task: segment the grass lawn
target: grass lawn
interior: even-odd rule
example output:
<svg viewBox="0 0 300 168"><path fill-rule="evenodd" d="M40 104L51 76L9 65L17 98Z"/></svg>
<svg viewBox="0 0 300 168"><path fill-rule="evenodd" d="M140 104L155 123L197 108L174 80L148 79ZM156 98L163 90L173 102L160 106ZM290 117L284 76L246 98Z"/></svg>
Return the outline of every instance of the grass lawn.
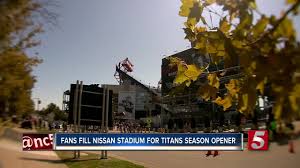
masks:
<svg viewBox="0 0 300 168"><path fill-rule="evenodd" d="M73 151L56 151L57 155L62 159L63 163L64 163L70 168L143 168L143 166L137 165L127 161L125 161L110 157L108 159L102 160L98 159L99 157L99 155L88 153L88 155L81 155L80 159L73 159Z"/></svg>

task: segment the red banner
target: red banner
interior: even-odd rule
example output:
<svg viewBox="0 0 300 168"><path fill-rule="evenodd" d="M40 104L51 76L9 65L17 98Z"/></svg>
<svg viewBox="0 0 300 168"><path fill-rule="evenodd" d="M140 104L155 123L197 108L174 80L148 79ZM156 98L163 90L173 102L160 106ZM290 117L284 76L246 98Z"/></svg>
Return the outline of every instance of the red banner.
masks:
<svg viewBox="0 0 300 168"><path fill-rule="evenodd" d="M22 139L23 147L23 151L27 151L44 150L53 150L53 134L23 134L23 141Z"/></svg>

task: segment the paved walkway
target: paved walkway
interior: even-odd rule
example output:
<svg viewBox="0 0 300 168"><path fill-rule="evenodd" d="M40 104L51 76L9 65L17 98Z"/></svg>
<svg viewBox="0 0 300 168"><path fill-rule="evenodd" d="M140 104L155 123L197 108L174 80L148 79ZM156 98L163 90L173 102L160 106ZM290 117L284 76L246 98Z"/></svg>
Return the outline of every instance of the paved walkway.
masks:
<svg viewBox="0 0 300 168"><path fill-rule="evenodd" d="M228 151L220 152L221 155L217 157L206 157L205 155L206 151L110 151L109 154L111 156L117 157L121 159L126 160L151 168L192 168L207 167L212 168L216 167L229 168L237 168L241 167L246 168L265 168L269 167L276 168L298 168L300 164L300 139L294 142L295 146L295 154L288 153L288 145L279 146L278 144L274 143L271 144L269 151L258 152L250 151L246 149L243 151ZM300 121L295 122L295 131L298 132L300 131ZM93 153L99 153L98 151Z"/></svg>
<svg viewBox="0 0 300 168"><path fill-rule="evenodd" d="M67 168L67 166L63 163L61 163L61 161L57 155L52 151L29 151L23 152L22 149L21 143L18 143L15 141L10 140L6 139L0 139L0 168Z"/></svg>
<svg viewBox="0 0 300 168"><path fill-rule="evenodd" d="M111 151L108 153L110 157L111 156L130 161L134 163L142 165L149 168L194 168L205 167L212 168L216 167L229 168L266 168L270 167L275 168L298 168L300 164L300 140L295 141L296 153L294 154L288 153L288 146L286 145L280 146L276 144L271 144L269 151L259 152L249 151L246 149L243 151L226 151L220 152L221 155L214 157L205 157L205 151ZM93 152L96 153L101 153L99 152Z"/></svg>

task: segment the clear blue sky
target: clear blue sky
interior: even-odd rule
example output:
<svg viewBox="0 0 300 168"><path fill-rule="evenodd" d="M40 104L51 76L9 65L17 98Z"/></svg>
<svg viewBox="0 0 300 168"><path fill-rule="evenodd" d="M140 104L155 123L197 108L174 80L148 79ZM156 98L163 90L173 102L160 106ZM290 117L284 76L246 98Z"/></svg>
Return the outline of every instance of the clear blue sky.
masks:
<svg viewBox="0 0 300 168"><path fill-rule="evenodd" d="M32 98L40 98L42 102L41 108L52 102L55 103L61 107L63 91L69 89L71 83L81 80L86 84L94 83L105 84L117 84L114 77L115 65L120 61L128 57L134 65L134 70L133 75L146 84L156 85L160 78L160 74L161 58L165 55L170 55L187 48L189 44L184 38L183 25L184 19L177 14L181 4L180 0L58 0L59 7L54 10L59 16L59 26L50 29L46 27L46 32L39 36L43 44L32 51L38 52L44 62L34 69L34 73L37 77L37 82L33 90ZM279 14L283 4L283 0L275 2L271 0L258 0L258 5L263 13L275 13ZM296 29L300 27L299 20L296 24Z"/></svg>

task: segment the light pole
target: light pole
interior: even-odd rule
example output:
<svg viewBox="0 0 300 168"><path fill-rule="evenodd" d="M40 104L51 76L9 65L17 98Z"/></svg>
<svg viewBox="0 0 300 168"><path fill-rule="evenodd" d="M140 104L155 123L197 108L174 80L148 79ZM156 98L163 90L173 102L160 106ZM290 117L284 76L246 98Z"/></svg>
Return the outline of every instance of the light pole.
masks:
<svg viewBox="0 0 300 168"><path fill-rule="evenodd" d="M37 100L37 111L39 111L39 106L41 103L41 102L40 98L32 98Z"/></svg>

